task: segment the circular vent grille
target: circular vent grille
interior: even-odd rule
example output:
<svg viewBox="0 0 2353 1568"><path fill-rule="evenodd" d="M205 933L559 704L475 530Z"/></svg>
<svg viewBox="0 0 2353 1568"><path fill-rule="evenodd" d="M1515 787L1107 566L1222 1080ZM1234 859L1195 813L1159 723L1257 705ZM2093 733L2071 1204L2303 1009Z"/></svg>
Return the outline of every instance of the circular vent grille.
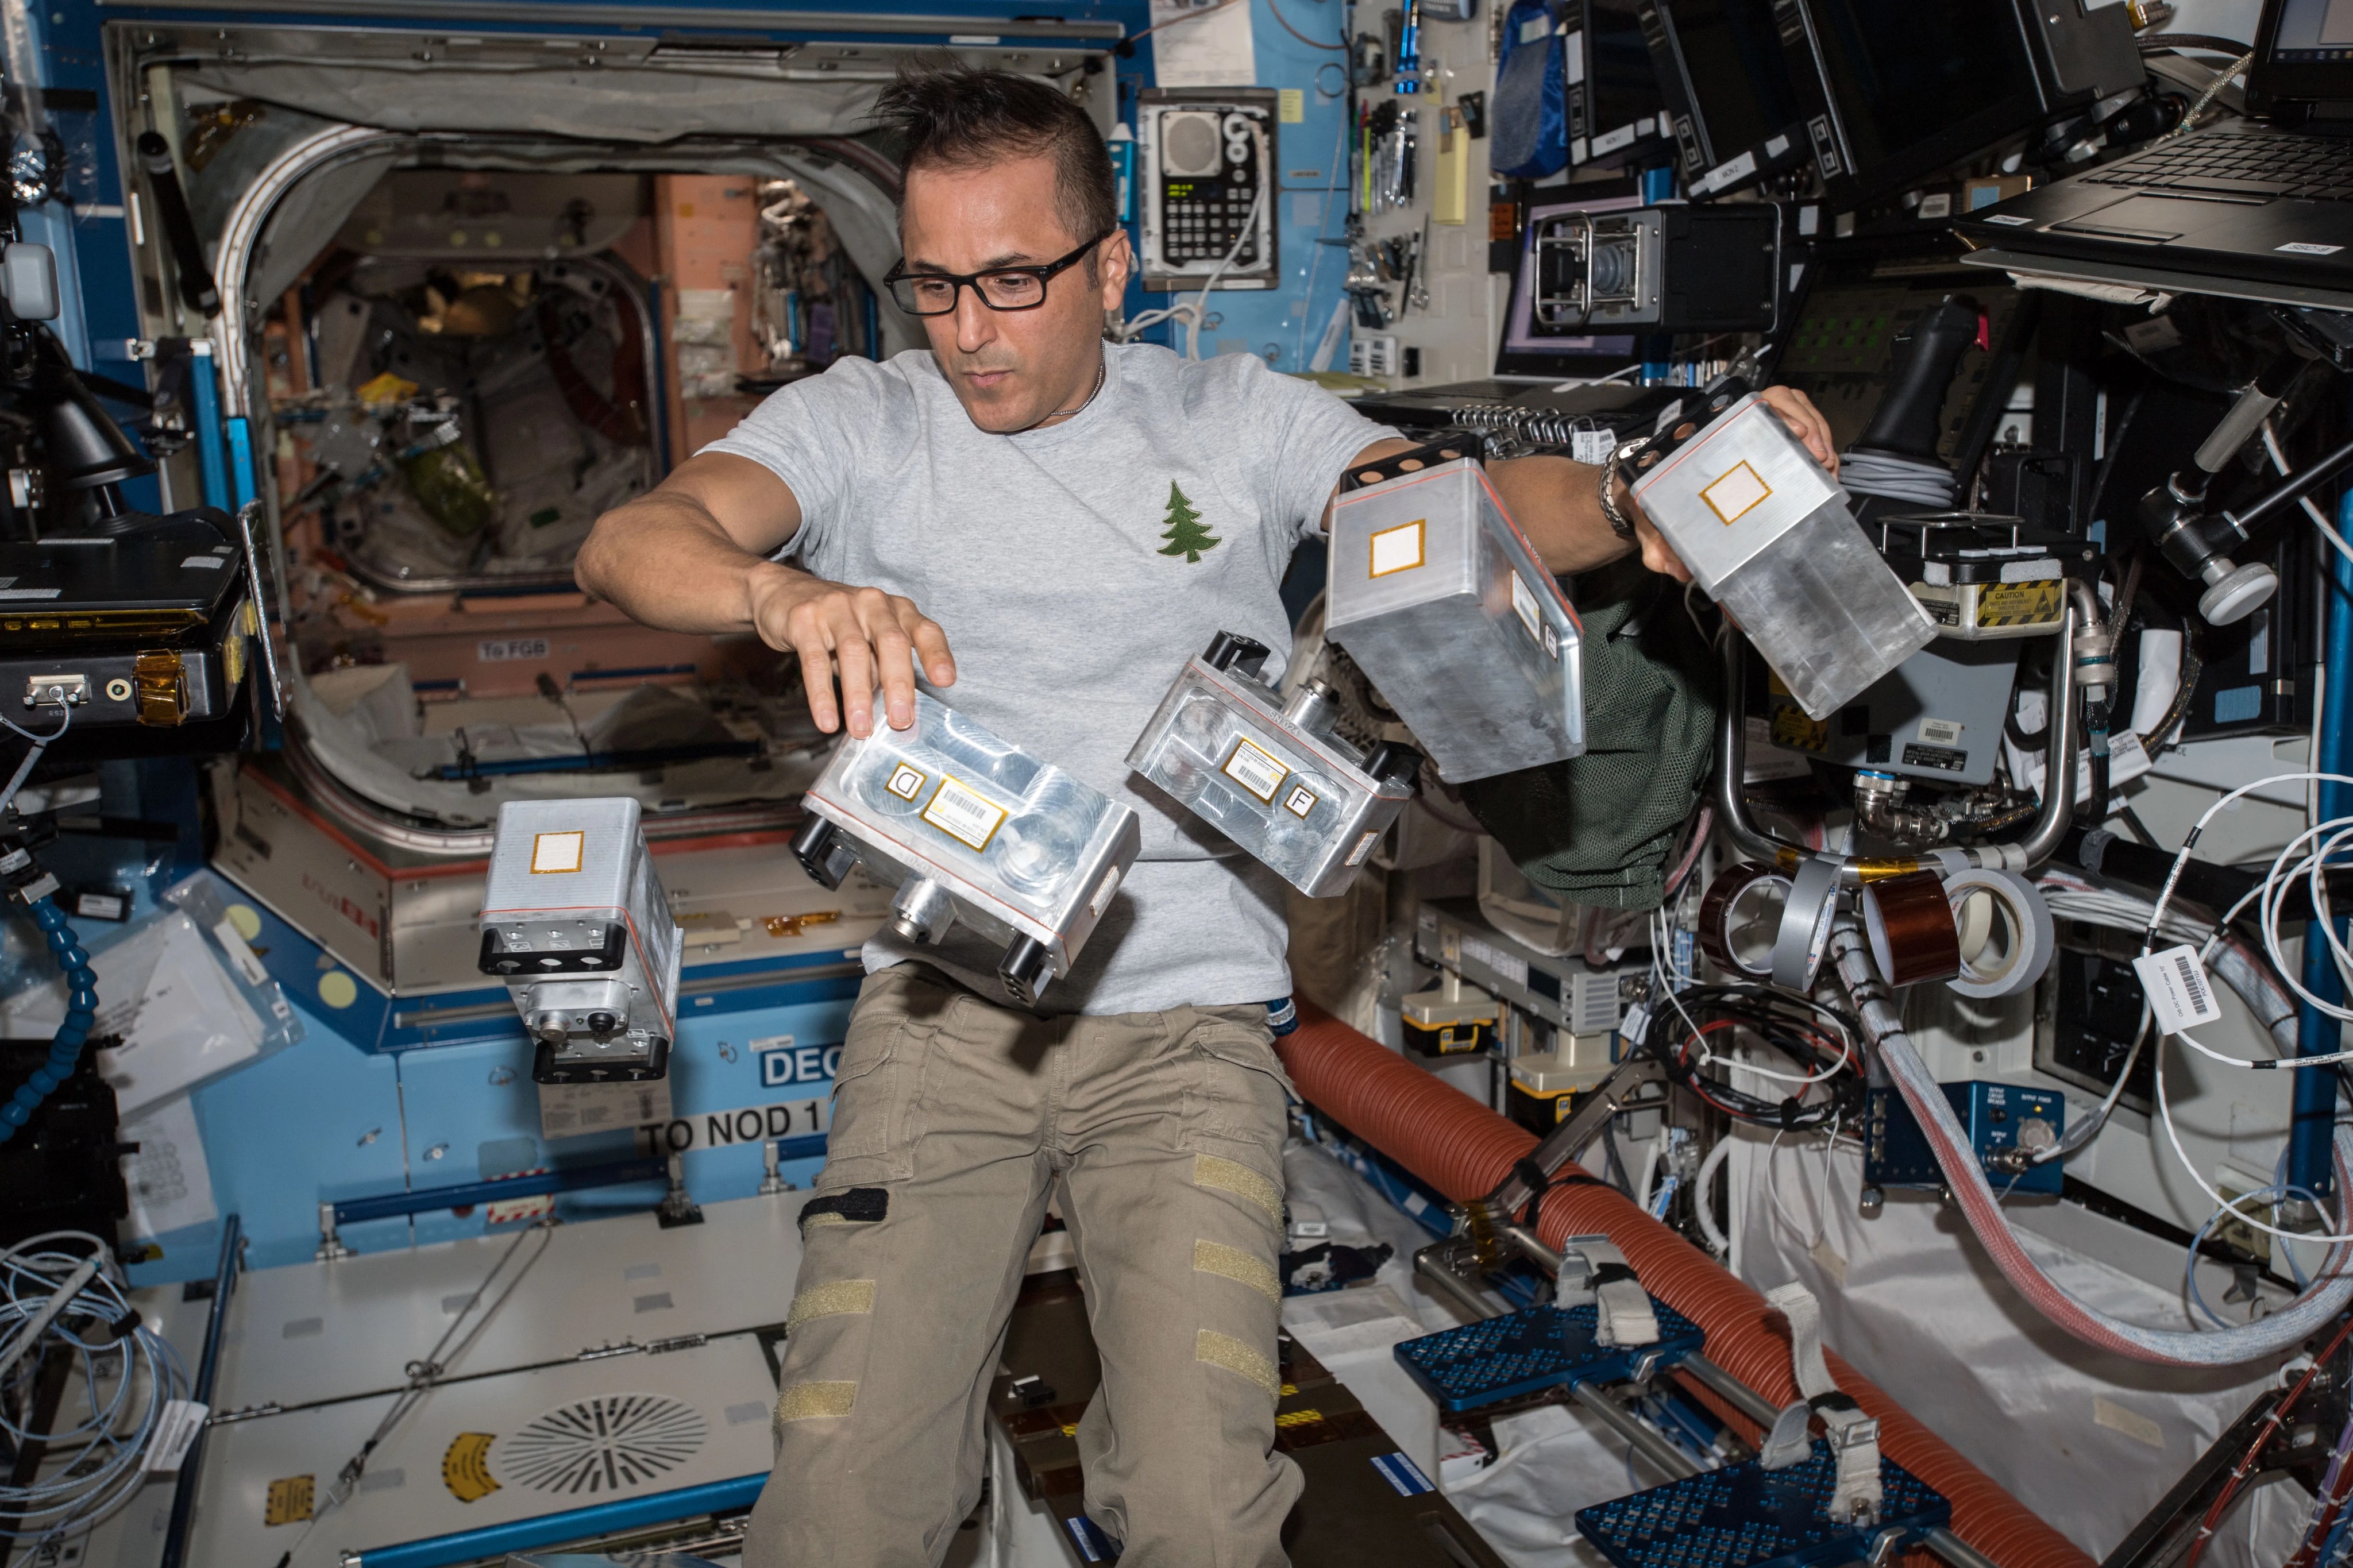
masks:
<svg viewBox="0 0 2353 1568"><path fill-rule="evenodd" d="M1197 177L1215 174L1220 170L1221 139L1216 114L1197 112L1167 113L1162 121L1164 174L1182 177Z"/></svg>
<svg viewBox="0 0 2353 1568"><path fill-rule="evenodd" d="M703 1417L691 1406L663 1395L621 1393L560 1406L531 1420L498 1446L500 1473L509 1482L544 1492L591 1497L626 1489L659 1477L684 1463L702 1447L707 1430Z"/></svg>

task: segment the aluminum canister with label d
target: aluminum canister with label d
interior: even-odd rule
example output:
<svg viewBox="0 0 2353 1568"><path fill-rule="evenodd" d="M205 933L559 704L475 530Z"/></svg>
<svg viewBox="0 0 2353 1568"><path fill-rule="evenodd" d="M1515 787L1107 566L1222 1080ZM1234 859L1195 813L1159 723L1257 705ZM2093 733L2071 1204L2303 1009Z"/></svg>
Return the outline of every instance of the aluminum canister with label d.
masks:
<svg viewBox="0 0 2353 1568"><path fill-rule="evenodd" d="M1421 759L1411 748L1383 741L1366 752L1335 732L1333 694L1322 682L1307 681L1286 701L1261 678L1270 649L1252 639L1220 631L1203 655L1188 661L1125 758L1130 767L1312 898L1342 893L1411 794Z"/></svg>
<svg viewBox="0 0 2353 1568"><path fill-rule="evenodd" d="M1068 973L1141 848L1136 815L1061 769L1024 752L945 705L918 691L913 723L904 731L881 725L867 738L846 737L803 801L810 817L793 840L793 851L812 878L831 889L857 865L896 891L890 918L892 930L919 947L939 944L957 921L1005 948L997 976L1009 1000L1031 1007L1052 980Z"/></svg>
<svg viewBox="0 0 2353 1568"><path fill-rule="evenodd" d="M1470 444L1426 447L1351 469L1333 509L1325 632L1361 668L1449 781L1460 783L1566 760L1586 749L1579 621L1558 584L1507 513Z"/></svg>

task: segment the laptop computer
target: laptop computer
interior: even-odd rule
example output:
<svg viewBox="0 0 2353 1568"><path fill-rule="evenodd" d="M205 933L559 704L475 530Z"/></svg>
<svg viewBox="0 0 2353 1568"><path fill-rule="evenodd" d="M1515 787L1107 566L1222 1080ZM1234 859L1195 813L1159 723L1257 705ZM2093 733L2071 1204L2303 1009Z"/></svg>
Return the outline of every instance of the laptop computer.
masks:
<svg viewBox="0 0 2353 1568"><path fill-rule="evenodd" d="M2353 4L2347 0L2264 0L2248 83L2249 100L2260 117L2158 142L2114 162L1957 218L1956 228L1976 248L1971 263L2055 276L2338 309L2353 309Z"/></svg>

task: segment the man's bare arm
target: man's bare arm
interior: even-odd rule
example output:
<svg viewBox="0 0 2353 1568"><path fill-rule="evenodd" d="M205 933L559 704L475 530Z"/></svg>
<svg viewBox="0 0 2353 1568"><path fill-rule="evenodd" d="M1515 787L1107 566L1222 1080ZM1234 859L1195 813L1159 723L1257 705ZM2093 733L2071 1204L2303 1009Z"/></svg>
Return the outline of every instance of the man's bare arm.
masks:
<svg viewBox="0 0 2353 1568"><path fill-rule="evenodd" d="M797 534L802 520L797 500L780 479L758 463L729 454L704 452L681 464L659 488L601 516L575 563L577 584L648 626L705 634L754 631L772 647L799 654L811 714L821 731L831 732L845 715L837 713L830 675L839 675L849 733L864 736L872 730L871 692L882 686L888 723L897 729L913 723L916 658L934 685L953 684L955 671L944 632L910 601L872 588L832 583L765 558Z"/></svg>

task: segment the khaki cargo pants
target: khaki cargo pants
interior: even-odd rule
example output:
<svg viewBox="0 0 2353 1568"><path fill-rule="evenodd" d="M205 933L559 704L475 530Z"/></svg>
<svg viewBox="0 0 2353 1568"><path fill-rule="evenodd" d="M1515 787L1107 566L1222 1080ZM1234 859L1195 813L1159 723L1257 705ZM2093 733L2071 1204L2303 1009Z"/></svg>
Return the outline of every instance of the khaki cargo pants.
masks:
<svg viewBox="0 0 2353 1568"><path fill-rule="evenodd" d="M914 963L870 976L854 1009L838 1069L828 1158L800 1218L805 1252L788 1320L776 1419L777 1466L752 1513L745 1568L913 1568L938 1564L980 1495L988 1391L1031 1244L1058 1180L1103 1368L1103 1384L1078 1426L1089 1515L1124 1547L1124 1568L1281 1568L1280 1530L1303 1485L1295 1465L1273 1451L1285 1084L1259 1007L1180 1008L1168 1013L1043 1019L992 1004Z"/></svg>

